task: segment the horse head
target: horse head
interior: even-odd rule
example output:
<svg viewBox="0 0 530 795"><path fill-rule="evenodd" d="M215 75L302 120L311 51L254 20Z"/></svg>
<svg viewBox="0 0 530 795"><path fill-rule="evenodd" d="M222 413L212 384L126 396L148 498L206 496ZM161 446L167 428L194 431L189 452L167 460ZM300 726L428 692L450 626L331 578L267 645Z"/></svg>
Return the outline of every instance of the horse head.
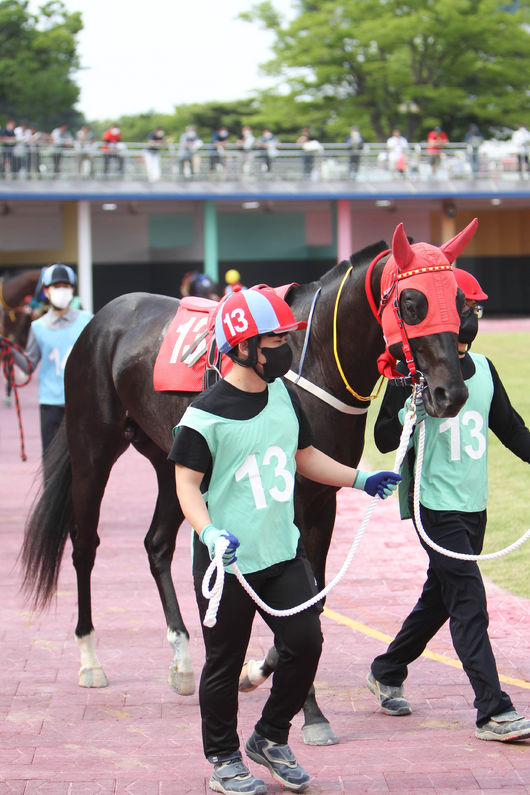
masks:
<svg viewBox="0 0 530 795"><path fill-rule="evenodd" d="M455 416L467 399L468 392L462 377L458 357L457 340L463 303L463 296L457 285L452 269L454 260L466 247L476 230L478 222L475 218L464 230L440 247L425 243L411 244L405 235L403 224L399 224L394 233L391 253L385 265L381 279L381 320L386 346L392 356L407 360L411 372L415 368L425 376L427 387L424 393L425 407L430 415L440 417Z"/></svg>

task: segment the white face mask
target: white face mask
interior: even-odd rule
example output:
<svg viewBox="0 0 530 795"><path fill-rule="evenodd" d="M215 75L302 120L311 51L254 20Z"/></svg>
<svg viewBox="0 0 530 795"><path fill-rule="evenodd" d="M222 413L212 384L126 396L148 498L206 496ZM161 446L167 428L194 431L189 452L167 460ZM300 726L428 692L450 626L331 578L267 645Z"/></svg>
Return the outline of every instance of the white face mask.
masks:
<svg viewBox="0 0 530 795"><path fill-rule="evenodd" d="M73 297L73 288L69 287L55 287L51 286L48 291L49 293L49 299L52 306L57 309L61 310L67 308L71 302Z"/></svg>

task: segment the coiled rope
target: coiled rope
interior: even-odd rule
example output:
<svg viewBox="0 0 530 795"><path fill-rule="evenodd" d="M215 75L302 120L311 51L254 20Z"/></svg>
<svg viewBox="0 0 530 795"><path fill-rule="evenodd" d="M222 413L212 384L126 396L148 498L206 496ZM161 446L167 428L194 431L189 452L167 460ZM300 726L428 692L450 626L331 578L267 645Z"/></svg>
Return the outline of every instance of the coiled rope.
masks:
<svg viewBox="0 0 530 795"><path fill-rule="evenodd" d="M322 599L334 588L347 572L379 498L377 494L371 500L345 560L337 575L317 594L308 600L294 607L281 610L272 608L265 603L248 583L235 562L230 566L238 581L246 592L263 611L275 617L286 617L294 615L307 609ZM497 552L477 555L456 552L443 548L430 539L423 528L420 515L419 490L423 461L425 433L424 421L419 424L419 440L416 467L414 495L414 514L416 527L420 536L429 547L443 555L457 559L473 561L495 559L507 554L522 545L530 536L530 528L516 542ZM215 626L218 609L223 590L225 573L222 557L229 544L228 538L220 538L216 543L214 556L203 578L202 585L203 596L210 602L202 624L208 627ZM415 397L423 388L423 379L419 384L414 386L410 405L405 414L403 428L394 463L394 472L398 473L408 448L410 438L416 423L416 410ZM216 576L213 585L210 589L210 582L215 572Z"/></svg>
<svg viewBox="0 0 530 795"><path fill-rule="evenodd" d="M4 336L0 335L0 357L2 365L2 372L7 383L12 390L15 396L15 403L19 428L20 442L20 453L22 461L26 461L27 457L25 451L25 446L18 389L25 386L31 381L32 371L32 365L22 348ZM25 382L17 383L15 378L14 363L14 351L17 351L21 356L25 358L29 365L29 373Z"/></svg>

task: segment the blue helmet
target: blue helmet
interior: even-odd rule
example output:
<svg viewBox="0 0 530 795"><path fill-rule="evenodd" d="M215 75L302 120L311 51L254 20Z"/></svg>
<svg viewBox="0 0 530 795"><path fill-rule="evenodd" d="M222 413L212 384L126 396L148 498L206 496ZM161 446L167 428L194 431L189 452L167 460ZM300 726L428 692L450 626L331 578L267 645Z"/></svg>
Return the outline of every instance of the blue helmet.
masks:
<svg viewBox="0 0 530 795"><path fill-rule="evenodd" d="M76 277L72 268L66 265L59 263L52 265L45 270L42 281L42 286L47 287L59 283L66 283L75 286L76 282Z"/></svg>

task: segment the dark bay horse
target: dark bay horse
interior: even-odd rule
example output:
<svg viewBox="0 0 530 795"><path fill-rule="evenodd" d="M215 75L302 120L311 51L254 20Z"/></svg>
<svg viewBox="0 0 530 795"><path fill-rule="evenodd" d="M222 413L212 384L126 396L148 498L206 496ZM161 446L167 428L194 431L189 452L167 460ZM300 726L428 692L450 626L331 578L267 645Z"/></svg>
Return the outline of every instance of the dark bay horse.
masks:
<svg viewBox="0 0 530 795"><path fill-rule="evenodd" d="M168 640L174 651L168 682L180 695L194 692L194 679L188 647L189 636L182 619L170 571L177 531L184 518L176 496L173 466L167 460L173 429L193 396L189 393L153 392L152 379L155 357L179 303L178 299L135 292L121 296L103 307L82 332L71 353L65 369L66 418L47 454L45 484L26 524L22 556L25 588L38 608L47 605L55 591L65 541L71 535L78 588L78 621L75 632L81 655L80 686L101 687L108 683L96 654L91 609L90 580L97 550L100 507L111 468L131 443L154 466L159 490L152 521L144 542L164 611ZM301 402L311 421L317 447L346 464L357 466L363 448L368 398L378 378L377 359L385 348L381 327L370 308L364 285L369 265L387 246L380 241L332 268L317 282L292 287L286 297L297 319L307 319L319 287L302 374L319 395L298 386ZM467 398L457 357L457 335L453 329L410 339L412 354L427 383L426 410L439 417L455 416ZM336 489L298 478L295 491L296 520L320 585L324 585L325 563L335 518ZM416 289L403 289L397 306L405 322L418 325L426 315L426 297ZM336 741L311 692L305 712L306 726L318 725L318 744ZM381 277L388 254L375 263L368 280L377 303L381 294ZM293 335L294 372L300 360L304 334ZM362 399L353 397L339 371L339 363L345 379ZM336 311L336 337L334 346L334 315Z"/></svg>
<svg viewBox="0 0 530 795"><path fill-rule="evenodd" d="M22 348L26 345L31 322L34 317L30 306L23 302L29 296L34 296L41 274L41 269L35 269L25 270L14 276L0 278L0 333ZM10 406L11 382L7 379L5 404Z"/></svg>

